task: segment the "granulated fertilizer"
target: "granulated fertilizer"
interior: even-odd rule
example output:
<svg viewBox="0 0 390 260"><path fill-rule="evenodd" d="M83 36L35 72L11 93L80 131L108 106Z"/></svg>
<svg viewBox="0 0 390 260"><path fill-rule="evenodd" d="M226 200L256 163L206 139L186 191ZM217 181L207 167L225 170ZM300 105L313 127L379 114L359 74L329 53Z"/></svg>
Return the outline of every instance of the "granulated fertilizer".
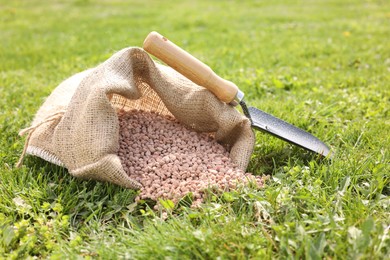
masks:
<svg viewBox="0 0 390 260"><path fill-rule="evenodd" d="M171 116L163 116L153 112L146 112L139 110L133 110L128 112L118 111L120 130L120 147L118 153L124 168L129 177L144 185L137 199L151 199L157 201L161 199L169 199L176 203L187 194L191 192L193 196L193 206L199 205L204 199L204 190L208 188L216 188L220 190L227 190L235 188L238 183L256 182L259 186L263 186L263 178L241 171L231 161L227 149L215 141L211 135L206 133L197 133L186 128Z"/></svg>

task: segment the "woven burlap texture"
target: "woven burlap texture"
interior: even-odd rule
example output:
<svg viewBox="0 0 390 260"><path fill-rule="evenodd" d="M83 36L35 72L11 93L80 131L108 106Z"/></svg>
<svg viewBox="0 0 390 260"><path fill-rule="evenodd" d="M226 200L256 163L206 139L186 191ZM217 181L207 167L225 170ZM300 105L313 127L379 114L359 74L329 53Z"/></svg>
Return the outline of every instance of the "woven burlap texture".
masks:
<svg viewBox="0 0 390 260"><path fill-rule="evenodd" d="M232 107L218 100L211 92L195 84L169 67L155 63L142 48L130 47L116 53L105 62L96 67L77 74L62 82L51 94L37 112L33 121L27 145L27 154L38 156L52 163L66 167L71 175L85 179L90 179L110 182L128 188L139 189L142 185L128 177L123 168L119 158L116 154L119 148L119 128L117 111L121 109L126 110L139 109L172 115L187 127L196 131L214 133L217 141L230 147L230 157L242 170L246 169L253 150L255 139L249 120Z"/></svg>

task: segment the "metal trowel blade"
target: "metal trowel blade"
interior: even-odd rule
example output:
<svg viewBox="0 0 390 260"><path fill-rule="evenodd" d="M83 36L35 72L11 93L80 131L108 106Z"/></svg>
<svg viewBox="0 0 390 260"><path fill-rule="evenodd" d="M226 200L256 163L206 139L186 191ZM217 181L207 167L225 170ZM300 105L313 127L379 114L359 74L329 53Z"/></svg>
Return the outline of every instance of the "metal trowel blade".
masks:
<svg viewBox="0 0 390 260"><path fill-rule="evenodd" d="M301 147L325 156L330 156L330 148L317 138L311 134L278 118L275 117L258 109L253 107L249 107L248 111L252 121L252 127L271 134L279 138Z"/></svg>

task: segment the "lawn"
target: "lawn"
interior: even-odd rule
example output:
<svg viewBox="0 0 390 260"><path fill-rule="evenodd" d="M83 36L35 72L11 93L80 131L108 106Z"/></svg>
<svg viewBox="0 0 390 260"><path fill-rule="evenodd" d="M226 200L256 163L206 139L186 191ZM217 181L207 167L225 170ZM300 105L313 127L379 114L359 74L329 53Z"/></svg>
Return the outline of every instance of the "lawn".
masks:
<svg viewBox="0 0 390 260"><path fill-rule="evenodd" d="M198 1L52 0L0 0L0 258L90 258L113 259L119 258L152 259L222 259L303 258L390 259L390 254L390 87L390 2L385 0L354 0ZM105 183L77 180L64 169L28 155L21 169L14 166L22 152L25 139L18 136L19 130L29 126L36 112L44 100L60 82L73 74L97 65L119 50L129 46L141 46L146 35L153 30L160 32L205 62L222 76L234 82L245 92L248 103L309 131L331 146L334 153L333 160L319 160L317 156L263 133L256 132L257 142L248 170L257 175L270 175L267 185L260 189L247 187L212 197L197 210L179 205L165 217L163 213L150 210L147 205L134 203L136 192Z"/></svg>

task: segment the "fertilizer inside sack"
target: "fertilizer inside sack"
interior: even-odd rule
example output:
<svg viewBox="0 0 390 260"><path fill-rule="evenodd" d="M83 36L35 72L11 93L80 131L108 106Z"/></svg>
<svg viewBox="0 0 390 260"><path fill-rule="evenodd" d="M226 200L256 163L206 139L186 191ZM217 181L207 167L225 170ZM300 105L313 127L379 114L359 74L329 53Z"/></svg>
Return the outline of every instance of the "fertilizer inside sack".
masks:
<svg viewBox="0 0 390 260"><path fill-rule="evenodd" d="M197 206L202 203L205 197L204 191L209 188L220 190L228 190L236 188L238 184L247 184L251 181L259 186L263 186L264 178L246 173L232 163L226 148L214 140L213 136L207 133L199 133L188 129L179 123L175 118L158 114L154 112L145 112L141 110L133 110L128 112L118 111L120 129L119 148L118 155L126 172L130 178L139 182L143 186L137 199L150 199L156 201L169 199L176 203L188 193L192 193L192 206Z"/></svg>

